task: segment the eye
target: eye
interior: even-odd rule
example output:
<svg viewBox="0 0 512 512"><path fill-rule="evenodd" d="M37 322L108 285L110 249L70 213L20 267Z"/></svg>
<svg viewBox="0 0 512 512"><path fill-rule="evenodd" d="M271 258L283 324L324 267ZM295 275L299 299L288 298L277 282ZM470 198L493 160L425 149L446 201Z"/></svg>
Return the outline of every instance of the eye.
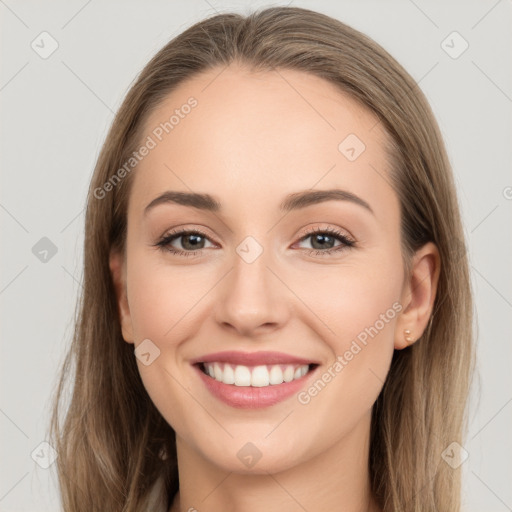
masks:
<svg viewBox="0 0 512 512"><path fill-rule="evenodd" d="M206 234L199 230L193 229L195 230L184 230L172 232L167 234L155 245L161 249L182 256L193 256L199 254L204 247L205 240L209 240ZM186 250L181 250L173 246L173 243L181 238L180 246Z"/></svg>
<svg viewBox="0 0 512 512"><path fill-rule="evenodd" d="M191 230L179 230L168 233L154 245L163 251L167 251L178 256L183 256L187 257L199 255L205 247L206 240L214 245L205 233L196 229ZM299 244L311 238L312 249L305 249L309 255L313 254L323 256L331 255L336 252L349 249L355 245L355 241L339 231L332 228L315 228L309 232L299 240ZM174 244L181 238L180 245L182 249L177 248ZM341 242L335 246L336 241Z"/></svg>
<svg viewBox="0 0 512 512"><path fill-rule="evenodd" d="M313 248L308 250L308 254L312 254L324 256L325 255L329 255L336 252L348 249L355 245L355 241L349 238L349 237L337 230L332 228L315 228L301 238L300 243L311 238L311 244ZM340 243L339 245L334 245L337 239Z"/></svg>

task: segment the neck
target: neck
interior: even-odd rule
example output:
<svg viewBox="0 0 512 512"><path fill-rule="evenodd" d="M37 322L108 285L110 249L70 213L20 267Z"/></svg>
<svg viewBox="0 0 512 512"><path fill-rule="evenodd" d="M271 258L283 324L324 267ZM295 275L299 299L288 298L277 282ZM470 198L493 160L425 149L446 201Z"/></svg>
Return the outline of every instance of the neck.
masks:
<svg viewBox="0 0 512 512"><path fill-rule="evenodd" d="M203 457L177 435L177 449L180 489L169 512L206 511L210 512L233 511L255 512L259 511L272 512L314 510L339 510L345 512L376 512L381 511L372 495L368 470L370 415L334 445L310 458L306 459L286 470L274 473L265 472L258 474L243 474L219 468Z"/></svg>

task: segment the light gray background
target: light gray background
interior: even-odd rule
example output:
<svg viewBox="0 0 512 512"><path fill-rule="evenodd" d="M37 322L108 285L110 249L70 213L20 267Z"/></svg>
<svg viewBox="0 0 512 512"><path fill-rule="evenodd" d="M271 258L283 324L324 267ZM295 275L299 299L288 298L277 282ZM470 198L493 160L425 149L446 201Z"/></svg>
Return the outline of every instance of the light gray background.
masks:
<svg viewBox="0 0 512 512"><path fill-rule="evenodd" d="M30 456L45 438L50 397L65 347L70 341L75 299L80 288L85 194L99 149L115 113L135 76L154 53L172 37L211 12L233 10L247 13L251 8L271 5L265 2L198 0L184 2L71 0L51 2L0 0L2 52L0 83L1 119L1 158L0 221L2 229L0 291L2 341L0 415L1 440L0 511L57 511L59 503L53 473L55 465L43 470ZM379 1L294 1L290 4L310 8L331 15L370 35L394 56L419 83L431 103L448 146L458 188L468 242L479 329L478 343L479 375L472 398L470 431L465 447L470 456L463 465L465 510L472 512L512 511L512 435L511 313L512 309L512 199L511 148L512 74L511 0L433 2L425 0ZM469 43L469 48L455 60L446 53L440 43L455 30ZM45 60L30 47L43 30L49 32L60 47ZM47 237L57 246L57 254L42 263L31 250L42 237ZM447 42L457 50L461 41Z"/></svg>

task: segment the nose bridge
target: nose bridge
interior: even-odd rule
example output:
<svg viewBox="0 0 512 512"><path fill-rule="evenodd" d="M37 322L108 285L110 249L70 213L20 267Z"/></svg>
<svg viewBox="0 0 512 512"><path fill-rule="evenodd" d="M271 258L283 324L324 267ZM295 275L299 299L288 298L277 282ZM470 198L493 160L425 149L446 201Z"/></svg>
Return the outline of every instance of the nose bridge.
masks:
<svg viewBox="0 0 512 512"><path fill-rule="evenodd" d="M285 293L285 288L279 281L268 267L272 267L273 258L271 250L253 237L248 236L237 246L232 260L233 268L226 277L221 290L221 296L217 304L217 311L216 316L219 323L230 324L236 329L246 334L261 326L271 324L275 326L284 321L286 314L286 301L282 295Z"/></svg>

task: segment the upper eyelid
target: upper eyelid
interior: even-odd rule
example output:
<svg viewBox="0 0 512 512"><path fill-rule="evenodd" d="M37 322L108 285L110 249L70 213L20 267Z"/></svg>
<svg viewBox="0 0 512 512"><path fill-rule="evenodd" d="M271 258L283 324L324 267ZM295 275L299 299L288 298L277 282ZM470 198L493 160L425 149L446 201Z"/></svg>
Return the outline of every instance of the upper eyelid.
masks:
<svg viewBox="0 0 512 512"><path fill-rule="evenodd" d="M174 236L182 236L188 234L192 234L196 232L201 235L211 239L212 237L207 233L207 229L202 227L200 228L195 228L192 227L188 228L176 228L166 232L159 238L164 238ZM352 239L354 238L347 230L343 228L333 227L325 227L317 226L307 230L301 236L300 234L300 239L313 234L318 233L330 232L334 234L339 230L343 231L340 234Z"/></svg>
<svg viewBox="0 0 512 512"><path fill-rule="evenodd" d="M316 233L328 233L334 236L342 236L354 242L355 242L355 238L346 230L342 229L340 233L340 228L334 227L323 228L318 226L309 230L305 234L300 237L300 240L315 234Z"/></svg>

